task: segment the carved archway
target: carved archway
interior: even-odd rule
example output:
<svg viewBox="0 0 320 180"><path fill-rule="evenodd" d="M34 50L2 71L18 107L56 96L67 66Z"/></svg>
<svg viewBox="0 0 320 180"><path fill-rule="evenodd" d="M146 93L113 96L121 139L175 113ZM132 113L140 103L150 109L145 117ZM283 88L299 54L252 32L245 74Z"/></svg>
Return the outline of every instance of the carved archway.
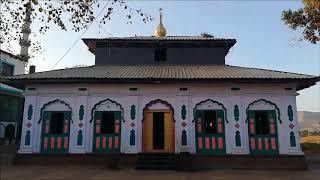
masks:
<svg viewBox="0 0 320 180"><path fill-rule="evenodd" d="M53 104L59 103L64 105L70 110L71 114L71 121L73 124L72 115L72 109L70 105L64 101L63 101L59 99L55 99L55 100L47 102L47 103L43 105L40 111L40 118L38 122L39 125L42 119L43 121L44 116L42 115L45 113L43 113L45 109L49 106Z"/></svg>
<svg viewBox="0 0 320 180"><path fill-rule="evenodd" d="M280 115L280 110L278 106L274 103L265 99L260 99L255 101L254 101L249 104L246 109L246 123L248 122L249 116L249 112L250 108L254 106L255 105L262 103L264 103L273 107L273 108L276 112L277 113L277 117L276 120L277 118L282 125L282 122L280 117L281 113Z"/></svg>
<svg viewBox="0 0 320 180"><path fill-rule="evenodd" d="M151 101L148 103L147 103L143 109L143 114L142 118L143 117L141 121L145 120L144 119L144 115L145 111L149 109L152 105L157 104L159 103L164 105L168 107L172 112L172 117L174 118L172 118L175 123L174 114L174 110L171 104L166 101L160 99L156 99L156 100Z"/></svg>
<svg viewBox="0 0 320 180"><path fill-rule="evenodd" d="M90 122L91 124L94 118L94 113L98 107L105 103L110 103L119 107L121 111L121 118L123 122L125 122L123 117L124 113L124 110L120 103L117 102L108 98L107 99L100 101L94 105L94 106L91 111L91 117Z"/></svg>
<svg viewBox="0 0 320 180"><path fill-rule="evenodd" d="M221 103L217 101L211 99L207 99L205 100L200 102L196 104L193 110L194 117L195 117L195 113L196 111L199 107L201 105L205 103L208 103L209 102L218 106L218 107L222 107L221 108L219 108L223 110L225 115L224 114L224 119L228 124L227 115L227 111L224 105ZM194 118L192 122L194 122L195 119Z"/></svg>

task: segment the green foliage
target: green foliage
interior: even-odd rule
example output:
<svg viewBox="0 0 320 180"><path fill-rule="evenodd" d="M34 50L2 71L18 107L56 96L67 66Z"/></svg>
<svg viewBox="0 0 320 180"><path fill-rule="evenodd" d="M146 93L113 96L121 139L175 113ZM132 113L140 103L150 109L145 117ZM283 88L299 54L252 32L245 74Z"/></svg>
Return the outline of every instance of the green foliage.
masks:
<svg viewBox="0 0 320 180"><path fill-rule="evenodd" d="M303 0L304 7L296 10L296 11L290 10L292 9L286 10L285 9L282 13L282 21L287 25L293 30L303 29L303 38L300 38L306 40L314 44L318 44L316 43L320 41L320 1L318 0Z"/></svg>

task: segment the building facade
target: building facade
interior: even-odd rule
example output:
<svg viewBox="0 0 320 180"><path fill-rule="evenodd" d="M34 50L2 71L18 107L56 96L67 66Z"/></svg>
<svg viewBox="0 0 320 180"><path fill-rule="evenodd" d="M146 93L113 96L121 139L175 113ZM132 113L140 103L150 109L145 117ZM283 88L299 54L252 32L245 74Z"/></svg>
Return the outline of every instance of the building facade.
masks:
<svg viewBox="0 0 320 180"><path fill-rule="evenodd" d="M161 22L153 36L94 39L83 39L85 43L96 58L95 65L87 67L64 69L17 76L9 79L24 86L25 104L22 129L20 153L121 153L126 154L149 153L185 153L215 155L244 154L261 155L304 155L300 148L296 104L297 91L313 85L320 79L315 76L225 65L225 57L231 47L237 42L233 39L223 39L201 36L165 36L166 32Z"/></svg>

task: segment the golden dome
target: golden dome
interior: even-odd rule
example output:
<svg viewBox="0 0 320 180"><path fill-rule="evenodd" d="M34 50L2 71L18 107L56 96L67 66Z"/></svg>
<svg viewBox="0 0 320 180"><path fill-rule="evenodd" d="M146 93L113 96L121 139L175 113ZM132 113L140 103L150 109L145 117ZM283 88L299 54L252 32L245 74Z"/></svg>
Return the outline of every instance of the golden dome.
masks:
<svg viewBox="0 0 320 180"><path fill-rule="evenodd" d="M166 30L162 23L162 9L160 9L160 21L154 33L155 36L159 38L166 36Z"/></svg>

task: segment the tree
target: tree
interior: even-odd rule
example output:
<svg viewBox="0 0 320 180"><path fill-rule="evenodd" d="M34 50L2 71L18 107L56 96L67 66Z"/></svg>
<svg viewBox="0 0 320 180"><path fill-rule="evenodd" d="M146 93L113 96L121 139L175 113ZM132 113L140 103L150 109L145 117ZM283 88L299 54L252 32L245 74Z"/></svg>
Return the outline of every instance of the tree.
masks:
<svg viewBox="0 0 320 180"><path fill-rule="evenodd" d="M21 46L31 46L31 52L36 52L41 50L41 43L34 41L30 42L28 36L26 42L22 40L22 33L38 35L38 33L45 34L49 28L52 28L54 24L62 30L71 30L75 32L78 32L89 27L94 21L100 24L104 24L111 19L111 16L114 12L116 6L118 6L126 12L127 23L132 23L132 17L135 15L140 16L144 23L151 21L152 17L141 10L129 7L126 0L110 0L106 1L92 0L62 0L64 1L48 0L0 0L0 42L2 46L4 44L10 47L14 43L19 42ZM28 18L28 14L30 18L30 22L36 23L35 28L37 29L30 30L30 28L25 28L23 31L23 25ZM29 57L25 57L24 60L28 61ZM103 8L99 6L103 4ZM103 16L99 18L100 14Z"/></svg>
<svg viewBox="0 0 320 180"><path fill-rule="evenodd" d="M303 0L304 7L299 9L295 11L290 10L284 10L282 13L282 21L292 29L294 30L303 29L303 36L300 40L304 39L314 44L318 44L316 43L320 41L320 1L318 0Z"/></svg>

